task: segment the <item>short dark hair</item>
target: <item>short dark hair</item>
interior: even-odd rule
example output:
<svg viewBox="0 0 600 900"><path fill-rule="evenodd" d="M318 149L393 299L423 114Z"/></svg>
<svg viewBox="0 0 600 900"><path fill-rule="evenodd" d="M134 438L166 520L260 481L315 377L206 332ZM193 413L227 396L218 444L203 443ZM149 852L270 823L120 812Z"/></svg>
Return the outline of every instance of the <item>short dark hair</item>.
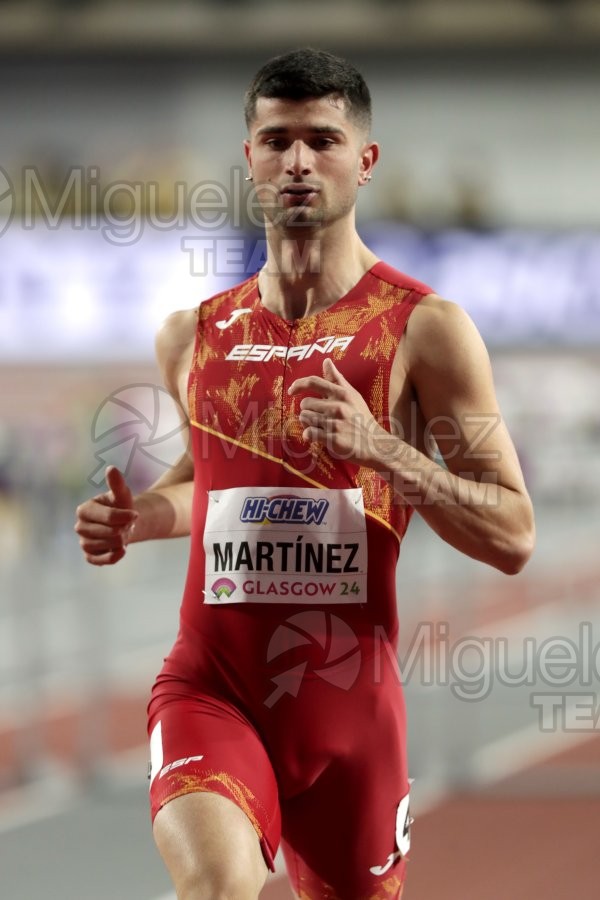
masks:
<svg viewBox="0 0 600 900"><path fill-rule="evenodd" d="M259 97L298 100L322 97L333 94L340 96L346 101L348 115L368 131L371 124L371 99L369 90L363 77L353 65L327 51L310 48L302 48L271 58L256 74L245 95L244 111L247 126L250 126L256 115L256 104Z"/></svg>

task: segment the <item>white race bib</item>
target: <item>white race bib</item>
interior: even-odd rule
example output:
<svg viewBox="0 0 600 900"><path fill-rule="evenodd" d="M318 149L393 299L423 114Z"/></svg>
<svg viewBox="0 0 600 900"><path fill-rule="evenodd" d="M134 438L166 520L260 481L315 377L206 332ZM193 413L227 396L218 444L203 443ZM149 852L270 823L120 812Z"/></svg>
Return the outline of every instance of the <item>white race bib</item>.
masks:
<svg viewBox="0 0 600 900"><path fill-rule="evenodd" d="M361 489L264 488L258 487L210 491L204 534L204 546L206 557L205 603L217 605L248 602L333 604L366 602L367 554L366 523Z"/></svg>

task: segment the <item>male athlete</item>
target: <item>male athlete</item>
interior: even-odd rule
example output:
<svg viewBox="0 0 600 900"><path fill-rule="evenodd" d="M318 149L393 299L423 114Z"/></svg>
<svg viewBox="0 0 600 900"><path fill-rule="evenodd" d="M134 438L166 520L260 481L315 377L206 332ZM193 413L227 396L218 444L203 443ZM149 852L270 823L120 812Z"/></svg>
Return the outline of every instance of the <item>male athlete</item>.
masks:
<svg viewBox="0 0 600 900"><path fill-rule="evenodd" d="M301 900L380 900L402 896L410 834L404 703L395 658L398 631L394 568L413 507L448 544L510 575L521 570L534 544L533 512L513 445L499 415L487 353L477 330L462 309L377 259L355 232L356 191L369 183L380 150L370 137L370 96L363 78L351 65L325 52L307 49L274 58L259 71L246 94L246 160L265 219L268 253L265 268L245 282L167 320L157 337L157 355L166 386L185 410L192 449L148 490L134 498L117 468L107 469L108 491L79 506L76 528L87 561L98 566L118 562L131 542L191 534L191 554L177 640L156 681L149 706L151 797L155 839L181 900L256 900L281 841L291 884ZM446 465L432 460L427 433L433 436Z"/></svg>

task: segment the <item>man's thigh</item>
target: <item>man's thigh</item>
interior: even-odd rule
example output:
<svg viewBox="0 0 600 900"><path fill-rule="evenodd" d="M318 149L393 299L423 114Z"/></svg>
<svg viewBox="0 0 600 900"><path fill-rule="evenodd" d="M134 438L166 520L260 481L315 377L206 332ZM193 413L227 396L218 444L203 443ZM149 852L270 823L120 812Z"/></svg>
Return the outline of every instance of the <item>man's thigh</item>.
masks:
<svg viewBox="0 0 600 900"><path fill-rule="evenodd" d="M207 898L230 896L256 898L265 881L268 870L254 827L245 814L235 803L218 794L203 792L183 795L164 805L155 816L153 830L155 841L179 895Z"/></svg>
<svg viewBox="0 0 600 900"><path fill-rule="evenodd" d="M282 803L282 847L292 887L302 900L396 900L401 897L405 878L406 858L410 842L410 817L408 807L408 785L405 773L390 759L380 752L362 765L355 766L348 760L334 761L311 788L291 800Z"/></svg>
<svg viewBox="0 0 600 900"><path fill-rule="evenodd" d="M219 700L181 692L166 692L154 695L149 707L149 725L151 757L150 794L152 816L159 850L179 829L185 842L188 833L195 834L196 847L203 843L207 850L229 847L235 856L234 833L246 845L260 849L266 866L273 870L273 859L279 843L281 823L277 782L267 753L252 725L238 710ZM200 797L199 801L178 802L189 797Z"/></svg>

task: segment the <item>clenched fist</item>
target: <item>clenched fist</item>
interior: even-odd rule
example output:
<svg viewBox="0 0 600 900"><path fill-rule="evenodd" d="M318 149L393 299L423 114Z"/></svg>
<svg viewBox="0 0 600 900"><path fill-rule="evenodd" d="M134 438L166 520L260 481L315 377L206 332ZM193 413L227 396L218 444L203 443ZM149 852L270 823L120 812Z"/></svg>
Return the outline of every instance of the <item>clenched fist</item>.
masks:
<svg viewBox="0 0 600 900"><path fill-rule="evenodd" d="M133 496L121 472L114 465L106 469L106 480L109 490L86 501L77 507L74 530L78 533L80 545L88 562L97 566L114 564L124 557L138 513L134 507Z"/></svg>

